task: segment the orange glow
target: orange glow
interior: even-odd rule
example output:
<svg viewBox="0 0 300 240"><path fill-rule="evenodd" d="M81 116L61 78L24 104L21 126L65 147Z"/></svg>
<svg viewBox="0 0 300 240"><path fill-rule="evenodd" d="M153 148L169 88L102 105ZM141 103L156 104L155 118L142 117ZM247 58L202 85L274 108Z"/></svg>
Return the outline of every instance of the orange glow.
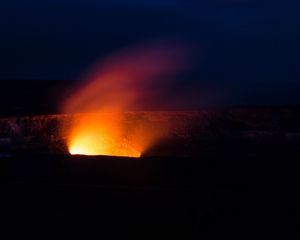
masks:
<svg viewBox="0 0 300 240"><path fill-rule="evenodd" d="M72 128L70 133L68 145L69 147L69 151L72 155L76 154L87 155L110 155L117 156L136 157L140 157L141 154L139 150L129 146L126 138L122 136L122 129L119 129L121 125L118 119L121 115L115 113L105 114L97 113L99 114L84 114L78 117L77 121Z"/></svg>
<svg viewBox="0 0 300 240"><path fill-rule="evenodd" d="M128 124L124 118L126 112L143 108L145 106L157 106L157 102L168 101L168 97L164 94L168 88L168 80L161 81L162 78L166 78L177 70L182 67L183 51L182 46L169 44L163 45L158 45L144 46L124 51L107 59L104 63L97 64L93 69L83 80L75 91L66 100L63 104L62 109L63 113L84 113L75 118L74 122L68 126L65 126L62 132L66 134L68 148L71 154L98 155L105 155L139 157L143 152L167 133L170 126L169 123L157 126L141 119L137 125L133 124Z"/></svg>

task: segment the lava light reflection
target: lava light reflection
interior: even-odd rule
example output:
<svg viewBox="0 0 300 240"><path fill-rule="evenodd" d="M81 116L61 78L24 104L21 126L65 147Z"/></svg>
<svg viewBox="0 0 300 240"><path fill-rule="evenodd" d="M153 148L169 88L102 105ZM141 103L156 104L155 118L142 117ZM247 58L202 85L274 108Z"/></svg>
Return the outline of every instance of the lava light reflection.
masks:
<svg viewBox="0 0 300 240"><path fill-rule="evenodd" d="M114 147L111 145L100 139L100 137L94 138L90 136L86 136L82 137L76 138L70 143L69 150L70 154L73 155L89 155L87 156L106 155L115 156L130 157L139 158L141 154L140 152L136 151L133 149L124 148L120 147Z"/></svg>
<svg viewBox="0 0 300 240"><path fill-rule="evenodd" d="M93 114L85 114L80 116L75 124L76 127L72 131L70 136L68 145L70 154L75 155L109 155L113 156L136 157L140 157L141 151L136 150L122 134L122 131L120 131L120 123L116 119L120 115Z"/></svg>

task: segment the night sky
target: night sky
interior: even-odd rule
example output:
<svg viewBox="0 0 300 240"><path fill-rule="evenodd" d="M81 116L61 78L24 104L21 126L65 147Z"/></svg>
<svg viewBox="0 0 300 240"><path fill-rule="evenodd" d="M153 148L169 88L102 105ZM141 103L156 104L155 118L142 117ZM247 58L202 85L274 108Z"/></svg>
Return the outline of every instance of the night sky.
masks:
<svg viewBox="0 0 300 240"><path fill-rule="evenodd" d="M208 1L174 0L106 0L102 1L90 0L1 0L0 8L0 79L37 79L70 80L78 78L87 68L97 60L125 47L154 39L166 37L177 37L190 39L198 43L202 52L196 67L185 76L185 81L192 81L203 91L218 93L222 92L224 99L229 103L244 104L300 104L300 70L299 66L300 42L300 2L295 0L275 1L253 0L212 0Z"/></svg>

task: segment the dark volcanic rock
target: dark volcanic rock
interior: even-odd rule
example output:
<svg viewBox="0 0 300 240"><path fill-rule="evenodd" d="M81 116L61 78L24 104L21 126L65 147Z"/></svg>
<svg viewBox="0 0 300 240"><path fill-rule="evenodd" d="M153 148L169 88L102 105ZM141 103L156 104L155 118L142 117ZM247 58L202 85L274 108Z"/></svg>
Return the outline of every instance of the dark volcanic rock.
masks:
<svg viewBox="0 0 300 240"><path fill-rule="evenodd" d="M188 156L206 153L210 154L214 153L229 152L235 153L241 151L250 153L258 148L260 149L269 149L273 147L284 146L290 146L294 148L299 148L300 144L300 131L298 123L300 119L299 108L284 108L280 109L262 108L236 108L234 109L205 109L197 111L178 111L168 112L164 111L144 112L129 112L125 114L124 121L129 136L134 127L141 125L141 123L150 128L169 122L173 123L172 131L146 151L143 155L167 155ZM67 153L66 141L66 136L61 130L61 126L71 124L79 115L46 115L40 116L4 118L0 119L0 154L23 152L55 154L60 153Z"/></svg>

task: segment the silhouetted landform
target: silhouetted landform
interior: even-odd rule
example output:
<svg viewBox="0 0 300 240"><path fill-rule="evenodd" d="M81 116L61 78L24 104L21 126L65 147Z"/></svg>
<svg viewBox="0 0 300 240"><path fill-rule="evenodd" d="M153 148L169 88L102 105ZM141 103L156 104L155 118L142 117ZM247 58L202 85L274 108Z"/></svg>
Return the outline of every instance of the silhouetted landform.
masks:
<svg viewBox="0 0 300 240"><path fill-rule="evenodd" d="M26 79L22 80L0 80L0 117L17 116L26 116L31 115L50 114L54 114L58 112L58 107L64 97L68 92L74 85L74 81L58 80L29 80Z"/></svg>
<svg viewBox="0 0 300 240"><path fill-rule="evenodd" d="M71 95L76 88L77 80L33 80L25 79L23 80L0 80L0 117L16 117L25 116L48 115L60 113L59 109L63 101L66 97ZM219 108L246 107L262 108L266 107L270 108L285 107L289 108L294 107L299 109L299 104L295 103L295 105L281 105L272 106L274 105L267 106L262 104L253 106L246 105L238 102L234 105L225 102L220 106L218 105ZM195 110L195 106L199 106L199 108L206 107L213 107L211 106L203 105L200 103L195 103L191 110ZM167 109L163 109L151 108L151 106L147 109L141 109L144 110L169 110ZM174 106L174 110L190 110L190 108L178 109Z"/></svg>

